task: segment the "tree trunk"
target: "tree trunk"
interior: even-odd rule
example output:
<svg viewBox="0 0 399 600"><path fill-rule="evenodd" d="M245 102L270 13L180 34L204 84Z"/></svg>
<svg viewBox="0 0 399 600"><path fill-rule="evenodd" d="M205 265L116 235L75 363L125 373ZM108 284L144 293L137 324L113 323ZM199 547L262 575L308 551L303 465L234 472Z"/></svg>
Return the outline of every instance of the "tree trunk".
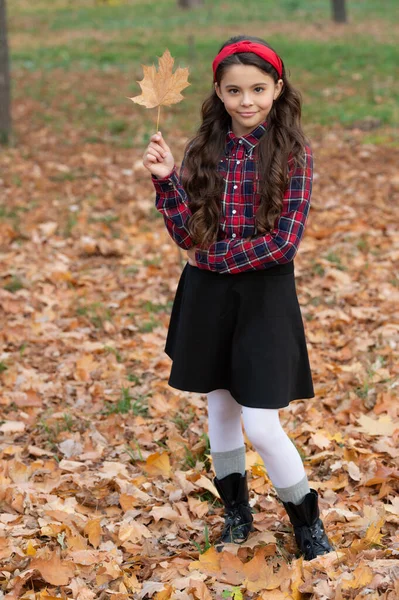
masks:
<svg viewBox="0 0 399 600"><path fill-rule="evenodd" d="M347 21L346 6L346 0L332 0L332 8L333 18L334 22L339 23L346 23Z"/></svg>
<svg viewBox="0 0 399 600"><path fill-rule="evenodd" d="M10 90L9 58L8 55L7 30L6 11L6 0L0 0L0 143L7 143L11 132Z"/></svg>
<svg viewBox="0 0 399 600"><path fill-rule="evenodd" d="M192 8L205 5L204 4L204 0L178 0L178 5L182 8Z"/></svg>

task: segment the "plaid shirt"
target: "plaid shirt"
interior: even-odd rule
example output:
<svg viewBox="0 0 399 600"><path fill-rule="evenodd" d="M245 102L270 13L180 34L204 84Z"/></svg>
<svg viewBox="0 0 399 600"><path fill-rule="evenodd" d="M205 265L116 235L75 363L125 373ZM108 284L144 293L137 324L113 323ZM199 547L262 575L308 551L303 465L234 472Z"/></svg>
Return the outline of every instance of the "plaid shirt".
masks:
<svg viewBox="0 0 399 600"><path fill-rule="evenodd" d="M259 194L253 192L256 167L253 152L256 145L266 129L266 120L250 133L238 138L230 128L227 134L224 156L219 161L218 170L222 172L225 184L222 202L218 239L206 250L197 245L195 256L198 268L217 272L221 274L233 274L251 270L265 269L280 264L292 261L296 255L304 230L309 211L313 174L313 160L311 147L305 146L305 168L298 167L293 171L291 160L289 164L289 184L284 195L282 213L276 221L272 232L259 235L250 241L244 239L256 233L255 214L260 202ZM172 171L167 177L158 179L152 175L152 179L156 190L156 208L162 214L169 233L176 243L183 249L188 249L194 246L186 225L191 214L188 197L180 182L175 164ZM182 174L184 166L185 154L181 167Z"/></svg>

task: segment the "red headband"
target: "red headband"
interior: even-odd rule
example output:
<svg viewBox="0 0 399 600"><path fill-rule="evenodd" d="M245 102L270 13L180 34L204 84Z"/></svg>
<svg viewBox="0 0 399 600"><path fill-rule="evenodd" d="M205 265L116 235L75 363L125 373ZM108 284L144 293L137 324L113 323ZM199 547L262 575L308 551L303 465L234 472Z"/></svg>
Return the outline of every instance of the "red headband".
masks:
<svg viewBox="0 0 399 600"><path fill-rule="evenodd" d="M252 42L248 40L244 40L237 43L231 44L223 48L219 54L215 58L212 64L214 77L214 82L216 70L220 62L230 55L241 52L253 52L271 64L276 70L280 78L282 77L282 62L280 58L273 50L262 44Z"/></svg>

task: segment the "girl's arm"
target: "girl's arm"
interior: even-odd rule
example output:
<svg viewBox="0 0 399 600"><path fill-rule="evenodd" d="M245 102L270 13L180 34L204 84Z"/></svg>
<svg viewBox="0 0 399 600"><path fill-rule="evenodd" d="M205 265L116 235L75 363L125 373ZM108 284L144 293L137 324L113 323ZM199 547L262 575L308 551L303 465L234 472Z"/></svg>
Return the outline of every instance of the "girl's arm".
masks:
<svg viewBox="0 0 399 600"><path fill-rule="evenodd" d="M298 247L303 234L309 211L313 177L313 159L311 147L305 146L305 167L298 166L291 175L288 187L284 195L282 212L272 232L248 241L231 239L215 242L206 250L197 247L195 255L198 268L218 272L222 274L234 274L249 270L266 269L276 265L291 262L297 253Z"/></svg>
<svg viewBox="0 0 399 600"><path fill-rule="evenodd" d="M163 215L165 224L170 235L179 247L184 249L188 249L194 245L191 239L186 225L192 213L188 205L188 198L186 193L181 184L181 177L178 176L176 164L168 177L158 178L151 174L151 176L156 192L155 207ZM180 170L180 174L183 174L184 163L187 152L186 152L183 159Z"/></svg>

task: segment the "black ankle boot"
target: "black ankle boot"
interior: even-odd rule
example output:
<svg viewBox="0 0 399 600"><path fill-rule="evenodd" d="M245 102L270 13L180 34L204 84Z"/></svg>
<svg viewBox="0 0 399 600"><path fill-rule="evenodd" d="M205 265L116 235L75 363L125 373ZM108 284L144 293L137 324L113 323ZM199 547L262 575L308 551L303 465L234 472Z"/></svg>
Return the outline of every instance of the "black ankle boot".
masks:
<svg viewBox="0 0 399 600"><path fill-rule="evenodd" d="M250 532L253 531L253 518L251 509L248 502L249 497L247 481L247 473L243 476L239 473L233 473L219 480L215 477L213 481L218 492L225 507L225 511L224 515L225 521L224 527L220 538L215 545L220 552L222 545L226 543L242 543L247 539Z"/></svg>
<svg viewBox="0 0 399 600"><path fill-rule="evenodd" d="M293 502L283 503L294 529L295 538L298 547L305 560L311 560L319 555L327 554L334 549L330 544L324 529L323 523L319 517L318 494L316 490L311 489L300 504L296 506Z"/></svg>

